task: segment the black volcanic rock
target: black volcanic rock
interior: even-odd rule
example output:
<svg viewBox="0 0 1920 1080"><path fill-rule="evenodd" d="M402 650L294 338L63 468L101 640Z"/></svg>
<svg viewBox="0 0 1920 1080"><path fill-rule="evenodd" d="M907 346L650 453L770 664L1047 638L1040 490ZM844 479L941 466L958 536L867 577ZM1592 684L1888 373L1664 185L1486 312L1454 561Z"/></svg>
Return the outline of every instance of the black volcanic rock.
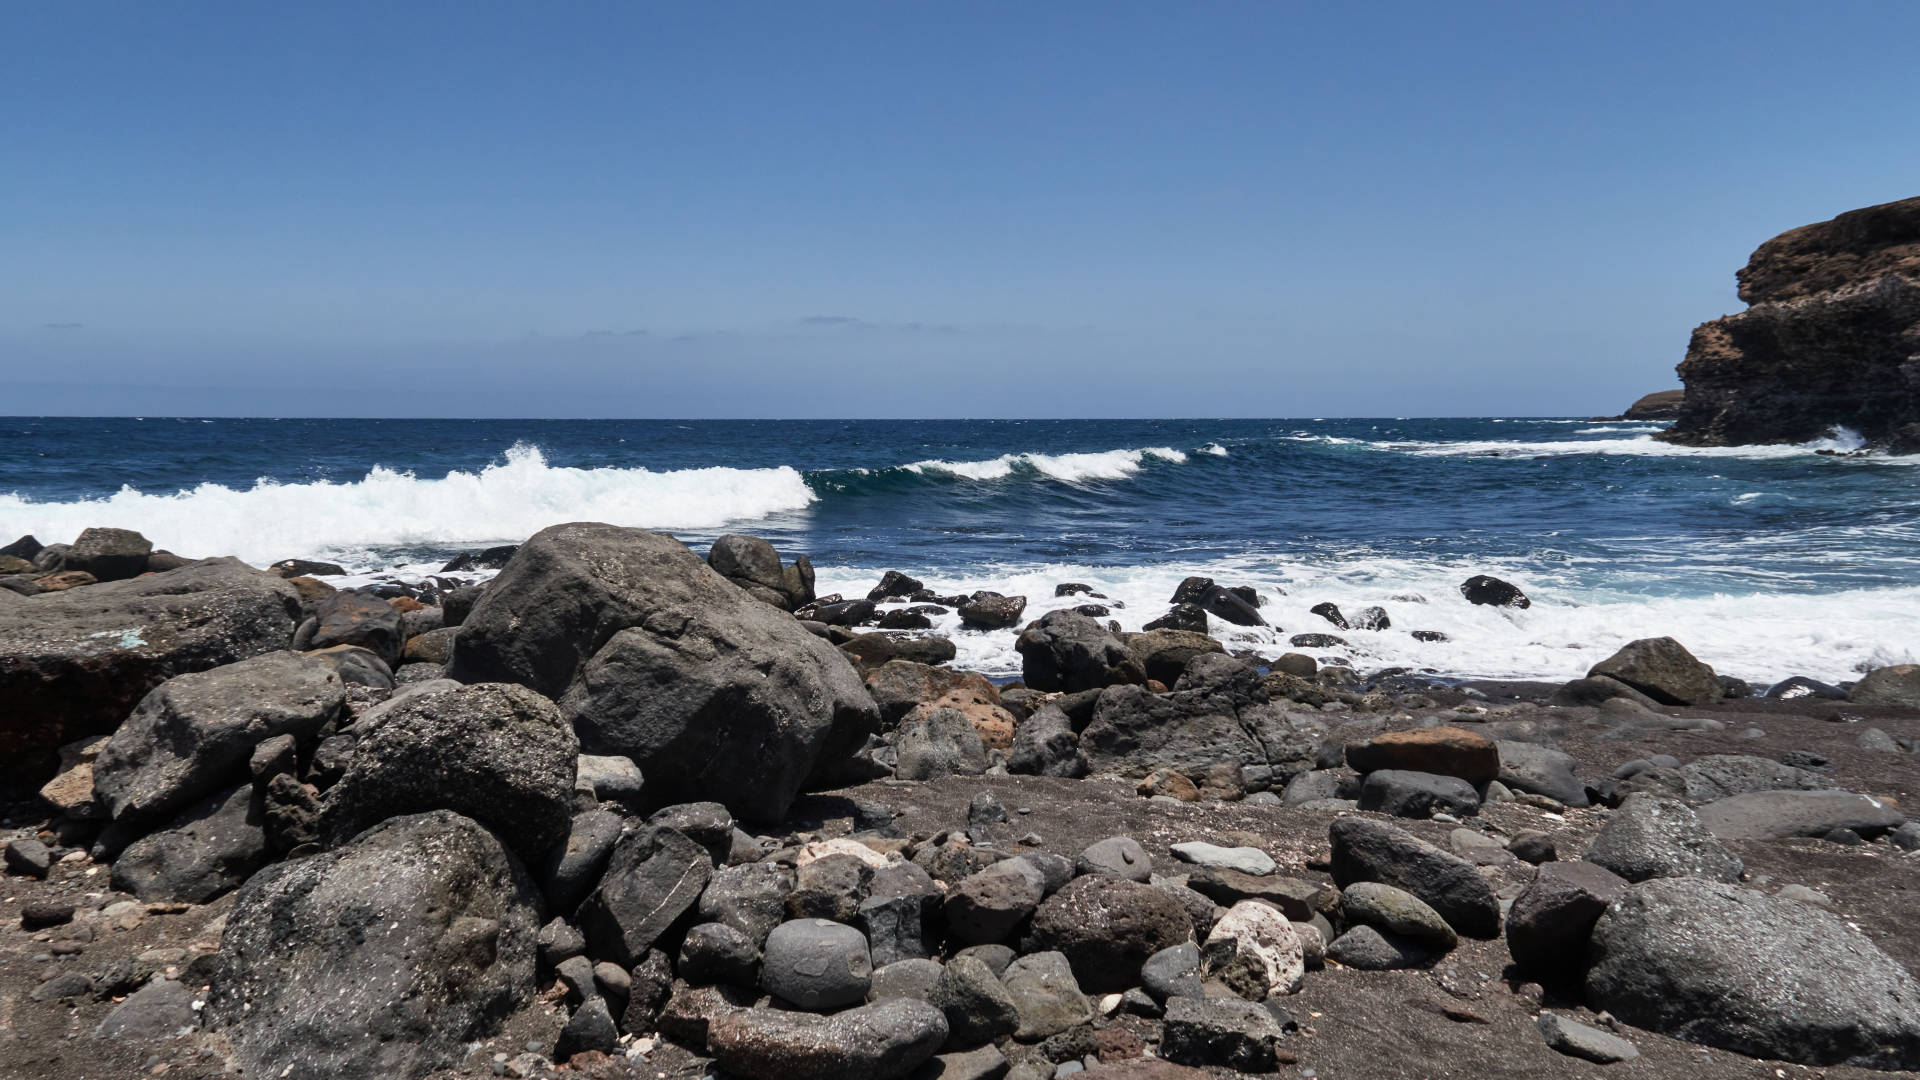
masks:
<svg viewBox="0 0 1920 1080"><path fill-rule="evenodd" d="M773 606L750 597L671 536L597 523L575 523L547 528L526 542L482 594L462 627L448 673L463 682L515 682L555 698L588 753L629 756L645 775L650 796L663 802L722 801L734 814L751 819L779 819L815 768L841 764L880 726L877 708L847 657Z"/></svg>

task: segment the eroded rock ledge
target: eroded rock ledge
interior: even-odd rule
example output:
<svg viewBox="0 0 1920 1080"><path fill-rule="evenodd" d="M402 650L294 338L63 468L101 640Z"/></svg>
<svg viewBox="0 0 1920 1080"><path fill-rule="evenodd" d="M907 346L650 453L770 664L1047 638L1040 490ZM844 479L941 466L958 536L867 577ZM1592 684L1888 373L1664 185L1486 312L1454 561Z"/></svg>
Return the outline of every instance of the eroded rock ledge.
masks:
<svg viewBox="0 0 1920 1080"><path fill-rule="evenodd" d="M1822 437L1838 426L1857 431L1871 444L1898 453L1920 452L1920 196L1840 214L1834 219L1790 230L1762 244L1737 276L1747 311L1706 322L1696 329L1678 371L1687 388L1676 424L1660 438L1690 446L1804 442Z"/></svg>

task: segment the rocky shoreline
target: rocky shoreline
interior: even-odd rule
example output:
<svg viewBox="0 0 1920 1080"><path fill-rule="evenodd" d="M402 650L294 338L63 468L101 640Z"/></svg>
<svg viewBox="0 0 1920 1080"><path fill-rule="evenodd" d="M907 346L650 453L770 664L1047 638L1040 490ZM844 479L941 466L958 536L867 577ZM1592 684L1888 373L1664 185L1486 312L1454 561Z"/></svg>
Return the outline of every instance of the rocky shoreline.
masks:
<svg viewBox="0 0 1920 1080"><path fill-rule="evenodd" d="M336 590L327 564L179 558L124 530L90 529L69 546L21 539L0 552L0 752L10 804L0 897L0 1060L9 1076L676 1076L1114 1080L1251 1074L1592 1076L1595 1071L1762 1077L1786 1062L1839 1074L1920 1069L1920 945L1909 938L1920 830L1900 809L1920 792L1920 666L1883 667L1844 687L1791 677L1756 694L1663 637L1634 642L1566 685L1435 680L1407 670L1361 672L1313 651L1389 624L1391 612L1324 604L1278 660L1230 653L1209 628L1264 623L1257 591L1193 577L1142 634L1122 633L1091 588L1063 581L1055 594L1085 602L1025 621L1026 597L946 594L896 570L863 597L815 596L812 566L752 537L724 536L703 557L660 533L575 522L447 568L499 570L487 583ZM953 642L925 633L935 607L976 630L1017 633L1023 678L1002 683L951 666ZM1523 591L1484 575L1460 585L1471 603L1526 607Z"/></svg>

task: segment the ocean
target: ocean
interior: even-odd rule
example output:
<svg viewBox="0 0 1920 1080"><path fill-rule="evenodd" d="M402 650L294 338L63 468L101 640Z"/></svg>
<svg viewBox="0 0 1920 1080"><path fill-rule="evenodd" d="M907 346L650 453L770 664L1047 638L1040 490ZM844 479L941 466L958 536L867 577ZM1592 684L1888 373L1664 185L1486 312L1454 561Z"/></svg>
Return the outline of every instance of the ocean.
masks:
<svg viewBox="0 0 1920 1080"><path fill-rule="evenodd" d="M1277 656L1296 632L1338 632L1349 645L1309 652L1348 657L1362 672L1397 665L1449 676L1572 679L1630 639L1670 634L1720 671L1763 685L1794 673L1837 682L1920 653L1920 457L1853 456L1849 432L1806 446L1688 449L1653 441L1658 425L1565 418L977 421L970 420L690 421L86 418L0 418L0 543L24 533L63 543L93 524L139 529L159 547L192 557L232 554L260 566L292 556L340 562L357 582L426 577L459 552L518 540L559 521L597 520L671 531L700 551L722 532L754 533L815 561L820 592L863 596L886 569L901 569L943 594L985 589L1029 596L1028 616L1086 601L1053 597L1056 582L1084 582L1119 603L1112 615L1129 631L1163 614L1176 583L1195 574L1260 591L1270 628L1213 627L1231 646ZM962 666L1006 676L1019 670L1013 632L966 633L946 617ZM1528 610L1468 606L1457 586L1481 572L1518 583L1535 602ZM1307 609L1320 602L1386 608L1391 629L1340 632ZM1423 643L1410 631L1438 630L1449 640Z"/></svg>

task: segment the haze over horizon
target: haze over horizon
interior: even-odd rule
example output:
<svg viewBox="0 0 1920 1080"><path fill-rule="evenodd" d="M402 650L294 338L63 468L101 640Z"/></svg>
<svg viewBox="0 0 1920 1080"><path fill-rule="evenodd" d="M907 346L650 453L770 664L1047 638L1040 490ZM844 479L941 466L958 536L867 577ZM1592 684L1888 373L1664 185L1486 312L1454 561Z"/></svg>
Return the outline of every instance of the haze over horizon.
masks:
<svg viewBox="0 0 1920 1080"><path fill-rule="evenodd" d="M1006 417L1586 415L1619 411L1642 393L1670 387L1693 326L1739 308L1733 274L1757 244L1785 229L1920 192L1920 68L1887 46L1920 32L1920 8L1890 5L1633 5L1591 12L1491 3L1465 10L1387 3L1360 11L1210 3L706 8L596 4L478 10L456 3L273 10L229 3L101 4L0 10L0 94L11 166L0 171L0 413L17 415L735 417Z"/></svg>

